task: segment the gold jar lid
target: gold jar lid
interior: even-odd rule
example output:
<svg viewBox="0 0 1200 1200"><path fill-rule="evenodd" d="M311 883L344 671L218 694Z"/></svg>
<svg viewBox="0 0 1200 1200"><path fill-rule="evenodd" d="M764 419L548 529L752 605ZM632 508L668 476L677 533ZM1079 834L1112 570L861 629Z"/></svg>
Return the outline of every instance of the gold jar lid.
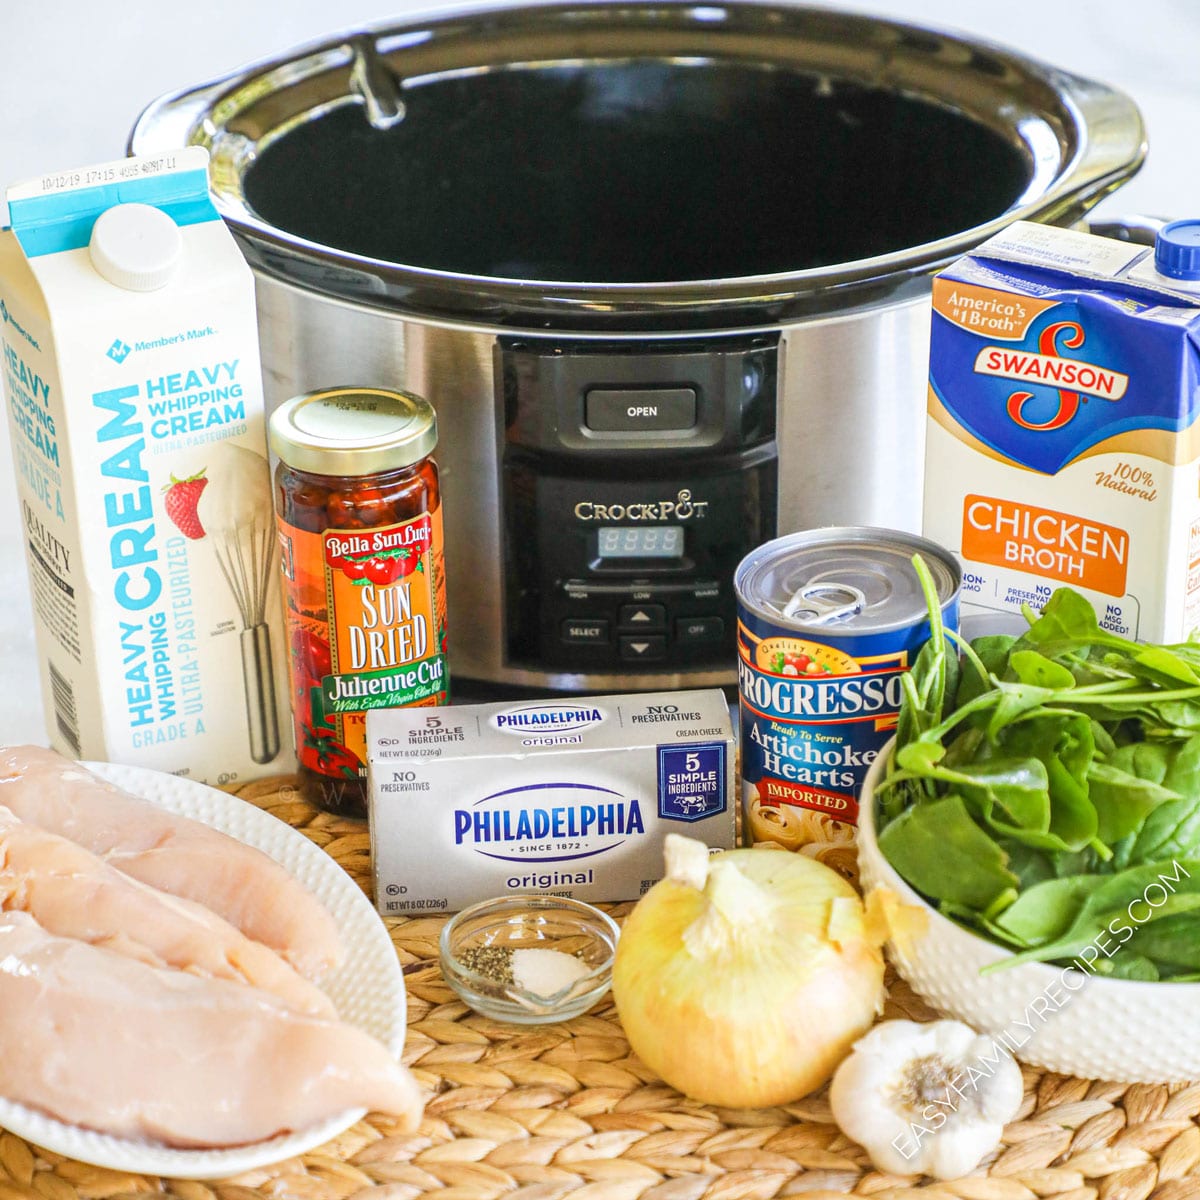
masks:
<svg viewBox="0 0 1200 1200"><path fill-rule="evenodd" d="M269 447L285 464L300 470L327 476L361 476L399 469L418 463L431 453L437 444L437 420L431 403L412 393L365 387L342 387L315 391L289 399L272 412L269 422Z"/></svg>

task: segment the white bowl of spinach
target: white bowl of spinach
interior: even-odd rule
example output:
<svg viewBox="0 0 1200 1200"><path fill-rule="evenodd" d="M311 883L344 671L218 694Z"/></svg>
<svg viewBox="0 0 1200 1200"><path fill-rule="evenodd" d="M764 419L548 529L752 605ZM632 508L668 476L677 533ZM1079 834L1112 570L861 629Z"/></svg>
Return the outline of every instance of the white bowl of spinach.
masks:
<svg viewBox="0 0 1200 1200"><path fill-rule="evenodd" d="M865 888L885 887L930 911L922 931L893 940L893 956L902 975L935 1005L993 1035L1028 1062L1072 1074L1134 1082L1200 1079L1200 645L1138 645L1102 629L1088 600L1066 588L1058 590L1021 638L990 637L968 644L942 630L936 602L930 608L934 634L905 680L906 696L895 738L875 764L863 788L860 822L860 865Z"/></svg>

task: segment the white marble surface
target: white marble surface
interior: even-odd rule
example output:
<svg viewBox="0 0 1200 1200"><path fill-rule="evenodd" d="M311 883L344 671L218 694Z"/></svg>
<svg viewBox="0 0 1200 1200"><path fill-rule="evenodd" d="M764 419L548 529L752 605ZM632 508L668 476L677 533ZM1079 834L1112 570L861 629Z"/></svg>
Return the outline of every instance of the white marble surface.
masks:
<svg viewBox="0 0 1200 1200"><path fill-rule="evenodd" d="M162 92L192 85L333 30L439 7L462 7L461 2L354 0L210 0L195 6L160 0L122 0L118 5L79 0L32 4L11 2L0 6L0 189L21 178L120 156L131 124L142 107ZM1176 217L1200 215L1200 75L1200 5L1191 0L1029 0L844 0L839 6L967 33L1000 43L1126 90L1141 107L1152 143L1149 159L1139 176L1102 204L1102 214L1141 212ZM0 740L44 740L25 567L6 423L0 423Z"/></svg>

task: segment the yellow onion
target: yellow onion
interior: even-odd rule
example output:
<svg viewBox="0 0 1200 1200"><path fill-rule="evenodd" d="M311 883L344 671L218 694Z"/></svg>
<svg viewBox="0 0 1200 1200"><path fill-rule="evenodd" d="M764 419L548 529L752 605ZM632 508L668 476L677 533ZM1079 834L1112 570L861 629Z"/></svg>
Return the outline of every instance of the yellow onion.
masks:
<svg viewBox="0 0 1200 1200"><path fill-rule="evenodd" d="M612 987L617 1009L633 1051L665 1082L698 1101L723 1107L759 1107L793 1102L821 1086L878 1014L883 1002L883 938L853 888L832 870L807 857L780 850L734 850L709 857L706 847L693 840L669 834L666 840L667 874L637 904L625 923L616 951Z"/></svg>

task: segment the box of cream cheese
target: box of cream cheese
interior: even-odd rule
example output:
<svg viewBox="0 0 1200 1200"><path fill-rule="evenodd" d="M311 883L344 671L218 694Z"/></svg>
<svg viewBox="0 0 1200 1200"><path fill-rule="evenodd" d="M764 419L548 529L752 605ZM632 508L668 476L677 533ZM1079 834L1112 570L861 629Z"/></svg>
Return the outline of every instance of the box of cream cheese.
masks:
<svg viewBox="0 0 1200 1200"><path fill-rule="evenodd" d="M132 158L37 179L8 189L11 229L0 232L0 352L30 577L48 732L55 748L70 755L149 767L216 783L291 769L292 747L281 745L280 714L287 714L287 678L252 273L209 199L206 151L195 148L150 159Z"/></svg>
<svg viewBox="0 0 1200 1200"><path fill-rule="evenodd" d="M662 876L664 835L673 831L701 840L714 849L729 849L735 844L734 754L729 706L720 689L413 709L372 709L367 716L370 829L377 909L384 915L455 911L482 900L509 894L553 894L592 902L636 899Z"/></svg>

